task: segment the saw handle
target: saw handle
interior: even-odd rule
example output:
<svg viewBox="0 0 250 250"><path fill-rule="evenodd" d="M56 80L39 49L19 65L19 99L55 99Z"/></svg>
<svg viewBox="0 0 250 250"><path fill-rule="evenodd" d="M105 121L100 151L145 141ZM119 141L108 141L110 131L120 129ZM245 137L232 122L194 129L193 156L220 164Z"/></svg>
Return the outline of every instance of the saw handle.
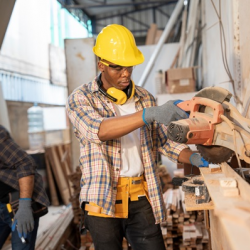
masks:
<svg viewBox="0 0 250 250"><path fill-rule="evenodd" d="M182 100L176 100L174 103L174 105L180 108L185 111L181 106L181 103L185 102ZM189 119L190 113L191 112L184 112L187 114L187 115Z"/></svg>
<svg viewBox="0 0 250 250"><path fill-rule="evenodd" d="M213 118L212 116L211 123L213 124L222 122L221 121L220 115L224 113L224 109L222 105L221 104L217 102L207 98L197 97L193 97L191 100L180 102L176 105L180 108L187 112L189 111L190 113L190 117L193 118L195 117L195 112L198 112L199 114L199 109L200 105L208 106L212 108L214 111Z"/></svg>

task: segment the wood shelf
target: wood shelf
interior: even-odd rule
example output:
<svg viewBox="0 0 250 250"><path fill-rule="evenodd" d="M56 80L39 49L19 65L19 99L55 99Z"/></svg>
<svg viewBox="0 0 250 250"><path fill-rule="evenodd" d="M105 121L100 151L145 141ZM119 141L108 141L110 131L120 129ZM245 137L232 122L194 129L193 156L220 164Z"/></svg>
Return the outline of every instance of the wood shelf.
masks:
<svg viewBox="0 0 250 250"><path fill-rule="evenodd" d="M208 202L210 203L196 204L196 198L195 194L185 193L185 205L186 211L192 211L205 210L209 210L214 209L214 206L213 201Z"/></svg>

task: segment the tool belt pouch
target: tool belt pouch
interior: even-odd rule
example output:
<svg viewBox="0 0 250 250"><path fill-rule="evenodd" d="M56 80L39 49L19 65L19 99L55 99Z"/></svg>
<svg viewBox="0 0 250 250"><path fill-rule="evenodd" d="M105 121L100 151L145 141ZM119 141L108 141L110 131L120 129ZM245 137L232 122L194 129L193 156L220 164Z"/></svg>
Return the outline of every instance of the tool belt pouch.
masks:
<svg viewBox="0 0 250 250"><path fill-rule="evenodd" d="M148 182L144 181L143 175L142 177L120 178L119 177L120 182L117 186L117 193L115 207L115 217L118 218L128 218L128 207L129 197L131 201L138 201L139 197L142 196L146 196L149 202L148 189L147 183ZM88 215L96 216L101 217L113 217L102 213L102 208L92 202L89 202L89 204L86 204L85 210L88 211ZM128 182L127 179L132 179ZM132 185L130 184L128 183L132 183Z"/></svg>
<svg viewBox="0 0 250 250"><path fill-rule="evenodd" d="M32 200L31 206L32 208L34 218L38 218L43 216L48 213L48 208L45 206L39 203ZM12 208L13 213L13 217L14 216L18 209L19 203L19 193L20 192L17 191L9 193L9 202Z"/></svg>

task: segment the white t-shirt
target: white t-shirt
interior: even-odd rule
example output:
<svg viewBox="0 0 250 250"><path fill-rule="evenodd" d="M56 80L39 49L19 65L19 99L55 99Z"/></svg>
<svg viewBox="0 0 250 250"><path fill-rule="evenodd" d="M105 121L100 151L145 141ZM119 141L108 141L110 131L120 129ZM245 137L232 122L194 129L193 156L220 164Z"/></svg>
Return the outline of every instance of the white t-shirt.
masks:
<svg viewBox="0 0 250 250"><path fill-rule="evenodd" d="M142 158L140 140L140 129L137 129L122 137L121 138L121 151L122 167L120 172L120 176L123 177L131 177L140 176L143 172L143 166L141 158ZM118 117L119 116L121 116L131 114L136 112L134 98L129 99L125 104L121 105L119 105L113 104Z"/></svg>

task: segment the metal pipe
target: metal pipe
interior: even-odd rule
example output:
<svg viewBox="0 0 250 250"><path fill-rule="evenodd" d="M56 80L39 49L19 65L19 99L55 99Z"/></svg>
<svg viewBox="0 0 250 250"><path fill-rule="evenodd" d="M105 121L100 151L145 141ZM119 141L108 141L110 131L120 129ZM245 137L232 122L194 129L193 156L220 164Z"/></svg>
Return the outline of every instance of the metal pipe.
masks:
<svg viewBox="0 0 250 250"><path fill-rule="evenodd" d="M178 17L178 16L182 9L184 5L184 0L179 0L176 5L174 10L168 22L167 23L165 28L159 40L151 57L144 71L138 84L138 85L143 87L145 85L145 81L149 73L149 72L154 64L157 57L170 32L172 29Z"/></svg>

